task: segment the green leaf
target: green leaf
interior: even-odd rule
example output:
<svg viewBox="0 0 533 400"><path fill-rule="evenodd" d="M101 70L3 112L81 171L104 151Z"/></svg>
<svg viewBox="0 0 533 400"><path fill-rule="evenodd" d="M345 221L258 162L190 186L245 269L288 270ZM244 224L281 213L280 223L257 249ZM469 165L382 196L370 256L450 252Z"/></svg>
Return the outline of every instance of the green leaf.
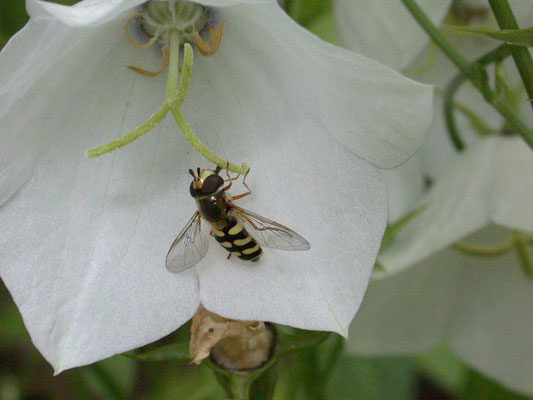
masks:
<svg viewBox="0 0 533 400"><path fill-rule="evenodd" d="M331 378L326 393L329 400L374 400L378 399L397 400L410 400L415 399L416 387L416 365L412 360L405 358L388 357L380 358L366 358L349 356L341 359Z"/></svg>
<svg viewBox="0 0 533 400"><path fill-rule="evenodd" d="M532 398L514 393L474 371L471 371L466 385L461 397L462 400L476 400L480 399L501 400L529 400Z"/></svg>
<svg viewBox="0 0 533 400"><path fill-rule="evenodd" d="M462 389L467 381L469 370L453 353L447 346L441 345L431 351L416 357L417 362L422 368L424 373L428 376L440 386L448 391L452 393L459 393Z"/></svg>
<svg viewBox="0 0 533 400"><path fill-rule="evenodd" d="M332 9L333 0L286 0L285 7L288 15L299 24L306 27L316 18Z"/></svg>
<svg viewBox="0 0 533 400"><path fill-rule="evenodd" d="M138 360L143 361L163 361L182 360L186 360L190 358L189 353L189 346L187 342L181 342L159 347L154 349L143 352L131 351L123 354L124 356Z"/></svg>
<svg viewBox="0 0 533 400"><path fill-rule="evenodd" d="M77 386L83 386L83 391L89 393L98 398L113 399L119 399L128 398L133 389L136 375L136 366L135 361L116 356L97 363L69 371L69 373L77 382Z"/></svg>
<svg viewBox="0 0 533 400"><path fill-rule="evenodd" d="M6 44L9 39L9 35L1 33L0 34L0 49Z"/></svg>
<svg viewBox="0 0 533 400"><path fill-rule="evenodd" d="M533 28L519 29L508 29L498 30L481 27L470 27L452 26L448 25L447 27L457 30L486 36L496 40L502 41L510 44L528 47L533 47Z"/></svg>
<svg viewBox="0 0 533 400"><path fill-rule="evenodd" d="M335 45L339 44L338 32L336 26L336 22L333 10L329 10L328 12L313 19L307 26L308 30L316 35L325 41Z"/></svg>

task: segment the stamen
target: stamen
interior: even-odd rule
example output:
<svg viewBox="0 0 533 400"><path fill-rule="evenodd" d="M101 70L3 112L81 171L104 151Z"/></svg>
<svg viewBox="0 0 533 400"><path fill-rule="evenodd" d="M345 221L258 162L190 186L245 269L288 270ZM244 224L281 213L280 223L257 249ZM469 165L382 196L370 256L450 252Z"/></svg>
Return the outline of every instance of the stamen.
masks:
<svg viewBox="0 0 533 400"><path fill-rule="evenodd" d="M149 48L158 40L162 33L158 31L156 35L150 39L147 43L143 44L140 44L134 41L131 37L129 33L129 25L132 20L136 18L141 18L145 19L145 15L138 13L130 16L126 21L124 25L124 29L125 35L130 44L137 48L140 48L145 49Z"/></svg>
<svg viewBox="0 0 533 400"><path fill-rule="evenodd" d="M127 66L127 68L141 75L149 77L156 77L162 74L166 69L169 65L170 58L168 49L164 48L162 49L163 55L163 63L161 68L157 71L153 72L142 69L137 67L131 66Z"/></svg>
<svg viewBox="0 0 533 400"><path fill-rule="evenodd" d="M194 41L197 48L200 53L204 56L210 56L214 55L220 46L223 34L226 21L223 21L220 25L217 31L215 33L215 29L212 25L209 31L210 42L212 43L207 44L201 37L197 31L193 32Z"/></svg>

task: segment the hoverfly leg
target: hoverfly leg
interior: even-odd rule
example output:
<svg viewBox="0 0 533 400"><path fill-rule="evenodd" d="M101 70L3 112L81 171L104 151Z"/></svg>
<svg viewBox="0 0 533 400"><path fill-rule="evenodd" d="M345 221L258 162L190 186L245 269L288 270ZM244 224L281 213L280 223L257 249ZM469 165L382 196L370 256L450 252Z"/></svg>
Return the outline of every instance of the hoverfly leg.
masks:
<svg viewBox="0 0 533 400"><path fill-rule="evenodd" d="M227 161L226 172L228 179L223 182L229 182L229 185L224 188L223 191L226 191L230 189L232 185L233 181L237 180L240 176L240 174L233 178L230 176L228 166L229 168L229 161Z"/></svg>
<svg viewBox="0 0 533 400"><path fill-rule="evenodd" d="M227 261L228 260L231 258L232 254L233 253L229 253L227 257Z"/></svg>
<svg viewBox="0 0 533 400"><path fill-rule="evenodd" d="M244 177L242 184L248 189L248 191L239 195L234 196L233 195L232 200L237 200L247 196L251 194L252 192L250 188L246 183L246 179L250 170L248 170Z"/></svg>

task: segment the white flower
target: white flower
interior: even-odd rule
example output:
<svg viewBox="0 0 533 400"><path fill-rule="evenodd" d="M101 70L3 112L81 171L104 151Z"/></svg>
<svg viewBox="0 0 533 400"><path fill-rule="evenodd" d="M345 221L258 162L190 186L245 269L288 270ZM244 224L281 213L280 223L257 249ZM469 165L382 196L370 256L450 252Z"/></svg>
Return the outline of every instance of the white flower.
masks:
<svg viewBox="0 0 533 400"><path fill-rule="evenodd" d="M35 345L58 372L95 361L149 343L175 330L192 316L200 304L226 318L271 321L308 329L336 331L344 335L361 301L386 223L387 201L379 169L403 163L423 143L432 117L432 88L414 82L363 56L326 44L293 23L273 1L201 0L204 5L217 7L217 21L227 20L222 44L215 55L206 59L198 55L183 112L191 125L214 152L231 160L247 159L252 171L247 181L254 193L239 204L293 227L312 244L308 252L267 251L258 265L226 259L224 251L213 243L204 261L186 273L170 274L163 265L169 245L196 209L188 191L190 180L186 170L203 163L169 118L140 140L97 160L86 160L84 150L114 139L138 125L162 102L165 86L163 77L146 78L125 69L127 65L156 70L161 64L160 53L131 47L123 36L123 24L141 1L84 0L71 8L35 0L28 0L31 22L7 44L0 56L0 205L1 276L19 307Z"/></svg>
<svg viewBox="0 0 533 400"><path fill-rule="evenodd" d="M531 239L527 237L533 232L533 152L520 137L478 136L464 116L458 115L460 132L467 144L466 152L459 154L453 149L443 121L441 101L436 101L437 117L431 130L428 142L416 157L386 176L393 222L411 210L422 210L400 230L392 243L378 258L383 270L377 270L375 276L388 278L372 280L361 308L350 329L349 349L359 354L400 354L424 351L444 341L466 362L490 377L519 392L533 394L533 344L529 327L533 316L533 281L524 274L516 248L521 242L531 257ZM502 120L471 86L465 85L458 95L458 101L472 109L494 130L501 129ZM394 37L416 37L419 33L406 13L390 13L380 1L358 2L359 7L374 7L382 16L393 20L389 26L378 25L384 33L391 26L405 26ZM389 64L399 67L410 66L412 71L431 58L428 49L413 63L413 58L428 41L423 39L421 43L409 43L411 59L393 57L394 47L383 48L372 55L390 54ZM450 63L437 56L423 76L424 80L442 85L458 72ZM497 42L475 36L454 41L468 57L473 58L491 49ZM500 245L503 255L490 257L468 255L456 249L472 243ZM515 1L511 4L518 18L523 20L533 15L531 3ZM437 3L429 0L418 2L427 11L434 10ZM424 179L431 178L435 186L424 196ZM530 106L523 100L523 116L531 116ZM429 13L437 23L443 14ZM348 6L348 2L338 0L339 9ZM375 41L390 45L390 41L374 37ZM367 32L363 29L352 34Z"/></svg>

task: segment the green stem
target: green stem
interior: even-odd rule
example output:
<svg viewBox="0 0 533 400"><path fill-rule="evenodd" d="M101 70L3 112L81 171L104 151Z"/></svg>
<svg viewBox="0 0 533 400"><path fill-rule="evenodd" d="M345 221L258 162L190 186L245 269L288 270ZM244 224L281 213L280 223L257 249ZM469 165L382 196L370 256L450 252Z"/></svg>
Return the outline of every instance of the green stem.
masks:
<svg viewBox="0 0 533 400"><path fill-rule="evenodd" d="M476 113L465 105L456 101L454 105L455 109L464 115L469 120L470 124L478 134L482 136L486 136L491 135L497 133L497 131L484 122L481 116Z"/></svg>
<svg viewBox="0 0 533 400"><path fill-rule="evenodd" d="M513 58L521 77L529 99L533 99L533 60L527 47L521 46L512 46L511 50ZM509 4L508 0L489 0L489 3L499 25L501 29L519 29L519 27ZM533 102L529 103L533 106Z"/></svg>
<svg viewBox="0 0 533 400"><path fill-rule="evenodd" d="M464 150L464 144L459 135L456 123L454 111L455 107L455 96L458 90L465 82L467 78L464 74L458 74L450 83L447 87L444 93L444 101L443 105L445 122L452 142L458 151ZM533 132L525 125L511 108L488 88L486 88L484 95L489 92L484 98L505 118L508 125L521 135L528 144L533 148ZM512 50L510 46L504 44L495 49L478 59L475 63L481 66L485 66L491 63L502 61L510 55Z"/></svg>
<svg viewBox="0 0 533 400"><path fill-rule="evenodd" d="M487 84L486 74L485 70L476 63L470 64L454 47L450 42L431 21L424 12L418 5L415 0L401 0L411 14L425 31L437 45L472 83L483 95L486 101L492 105L507 121L510 126L533 148L533 131L529 129L511 109L508 105L501 101L491 88ZM450 107L446 117L446 107L445 110L446 124L456 130L449 132L455 145L458 150L462 142L457 141L458 136L458 132L453 122L453 118ZM460 86L461 82L455 82L456 87L454 91Z"/></svg>
<svg viewBox="0 0 533 400"><path fill-rule="evenodd" d="M401 0L405 6L418 23L443 52L447 55L462 72L472 80L476 80L479 76L476 71L469 62L465 59L461 53L457 51L453 45L449 41L440 31L427 16L423 10L419 7L415 0Z"/></svg>
<svg viewBox="0 0 533 400"><path fill-rule="evenodd" d="M252 382L248 379L239 375L235 375L230 378L230 386L231 396L236 400L249 400L250 394L250 387Z"/></svg>
<svg viewBox="0 0 533 400"><path fill-rule="evenodd" d="M460 151L464 150L465 145L460 136L458 131L454 112L456 107L455 102L455 95L462 85L466 82L467 78L465 74L460 73L449 83L444 92L444 100L443 104L444 110L444 117L448 132L451 140L457 150ZM511 54L508 45L502 45L479 58L475 63L479 65L484 66L494 62L499 62L503 60Z"/></svg>
<svg viewBox="0 0 533 400"><path fill-rule="evenodd" d="M532 279L533 277L533 260L532 260L529 252L528 245L531 240L531 237L526 236L520 232L515 232L515 238L514 245L516 250L519 261L523 271L527 278Z"/></svg>
<svg viewBox="0 0 533 400"><path fill-rule="evenodd" d="M455 115L455 95L458 90L466 80L466 75L460 74L449 83L445 91L443 104L444 112L444 119L450 139L456 150L460 152L464 150L466 146L461 137L458 130Z"/></svg>

